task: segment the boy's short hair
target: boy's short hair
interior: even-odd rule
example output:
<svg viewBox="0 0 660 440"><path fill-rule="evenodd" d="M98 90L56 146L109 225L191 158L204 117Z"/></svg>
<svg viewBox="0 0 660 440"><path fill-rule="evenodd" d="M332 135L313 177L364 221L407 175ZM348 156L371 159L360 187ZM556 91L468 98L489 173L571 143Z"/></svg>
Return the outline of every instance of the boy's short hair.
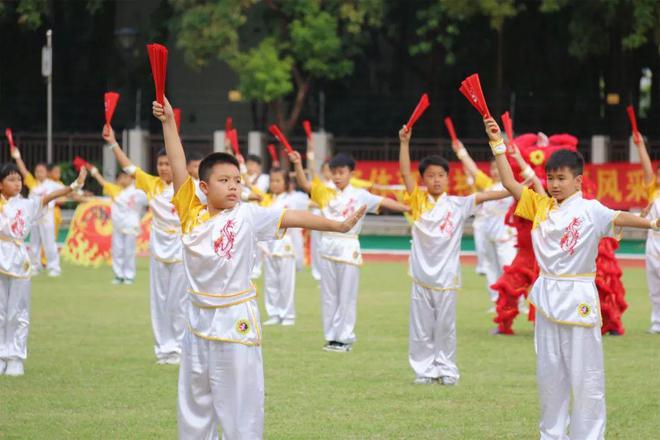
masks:
<svg viewBox="0 0 660 440"><path fill-rule="evenodd" d="M156 157L157 160L161 157L165 156L166 158L167 154L166 149L164 148L162 148L158 150Z"/></svg>
<svg viewBox="0 0 660 440"><path fill-rule="evenodd" d="M18 174L21 178L22 180L22 176L19 169L16 164L12 163L5 163L0 165L0 181L1 183L4 179L13 174Z"/></svg>
<svg viewBox="0 0 660 440"><path fill-rule="evenodd" d="M246 158L246 162L251 161L257 163L257 164L262 165L262 159L258 156L253 154L249 154Z"/></svg>
<svg viewBox="0 0 660 440"><path fill-rule="evenodd" d="M203 160L204 156L200 153L195 151L193 151L186 154L186 162L188 165L192 162L195 161L199 161Z"/></svg>
<svg viewBox="0 0 660 440"><path fill-rule="evenodd" d="M120 168L117 172L116 174L116 178L118 178L123 175L131 176L127 173L127 172Z"/></svg>
<svg viewBox="0 0 660 440"><path fill-rule="evenodd" d="M290 176L289 171L281 167L274 167L270 169L270 173L278 173L282 174L287 188L287 190L290 183Z"/></svg>
<svg viewBox="0 0 660 440"><path fill-rule="evenodd" d="M60 166L59 163L48 163L46 166L48 172L52 171L55 168Z"/></svg>
<svg viewBox="0 0 660 440"><path fill-rule="evenodd" d="M437 155L433 155L425 157L421 160L418 167L419 173L423 176L428 167L433 165L438 166L444 169L447 174L449 173L449 163L444 157Z"/></svg>
<svg viewBox="0 0 660 440"><path fill-rule="evenodd" d="M35 164L34 168L35 170L39 167L43 167L46 168L47 172L49 170L48 165L46 162L39 162Z"/></svg>
<svg viewBox="0 0 660 440"><path fill-rule="evenodd" d="M208 179L211 173L214 166L218 164L227 164L234 165L238 169L240 169L238 160L232 155L227 153L217 152L209 155L204 158L201 162L199 168L199 174L200 180L204 181L208 183Z"/></svg>
<svg viewBox="0 0 660 440"><path fill-rule="evenodd" d="M546 174L552 171L556 171L562 168L569 168L574 176L576 177L583 174L584 164L584 157L578 152L565 149L560 149L553 153L548 160L545 167Z"/></svg>
<svg viewBox="0 0 660 440"><path fill-rule="evenodd" d="M345 167L349 168L349 170L353 171L356 165L355 160L349 155L345 153L339 153L333 157L329 162L329 168L332 170L338 168Z"/></svg>

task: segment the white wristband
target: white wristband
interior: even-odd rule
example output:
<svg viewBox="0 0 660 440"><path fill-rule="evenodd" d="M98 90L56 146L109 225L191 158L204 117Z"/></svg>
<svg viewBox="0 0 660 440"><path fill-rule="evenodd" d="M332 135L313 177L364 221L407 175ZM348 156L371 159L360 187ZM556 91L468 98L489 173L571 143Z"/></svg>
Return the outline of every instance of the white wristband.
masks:
<svg viewBox="0 0 660 440"><path fill-rule="evenodd" d="M112 149L120 147L118 146L120 145L116 142L112 144L107 144L106 143L105 148Z"/></svg>
<svg viewBox="0 0 660 440"><path fill-rule="evenodd" d="M656 218L654 222L653 220L651 223L651 229L654 231L660 231L660 217L658 218Z"/></svg>
<svg viewBox="0 0 660 440"><path fill-rule="evenodd" d="M90 174L93 176L95 176L99 174L99 172L97 168L96 167L92 167L90 171Z"/></svg>
<svg viewBox="0 0 660 440"><path fill-rule="evenodd" d="M306 158L309 160L314 160L314 151L310 150L309 149L306 153Z"/></svg>
<svg viewBox="0 0 660 440"><path fill-rule="evenodd" d="M134 164L128 166L123 168L123 171L127 174L131 176L135 175L137 168Z"/></svg>
<svg viewBox="0 0 660 440"><path fill-rule="evenodd" d="M527 166L523 171L522 169L521 176L526 180L524 181L530 180L534 178L535 174L533 170L530 166Z"/></svg>
<svg viewBox="0 0 660 440"><path fill-rule="evenodd" d="M494 156L505 154L507 149L506 146L501 138L497 141L493 142L489 142L489 144L492 150Z"/></svg>
<svg viewBox="0 0 660 440"><path fill-rule="evenodd" d="M84 184L83 183L79 183L77 179L75 181L70 184L70 188L74 191L77 191L81 189L82 188Z"/></svg>
<svg viewBox="0 0 660 440"><path fill-rule="evenodd" d="M463 159L468 156L468 153L465 148L461 148L456 154L457 158L462 159Z"/></svg>

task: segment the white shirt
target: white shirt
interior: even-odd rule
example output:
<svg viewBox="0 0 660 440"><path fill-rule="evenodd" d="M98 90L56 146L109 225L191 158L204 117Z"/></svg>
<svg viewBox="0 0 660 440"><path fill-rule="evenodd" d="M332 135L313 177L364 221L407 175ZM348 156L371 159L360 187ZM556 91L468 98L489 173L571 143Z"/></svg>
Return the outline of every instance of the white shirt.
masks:
<svg viewBox="0 0 660 440"><path fill-rule="evenodd" d="M29 278L31 269L30 259L24 241L27 237L33 224L43 216L47 210L41 208L42 199L37 197L25 198L17 196L7 200L0 196L0 274L17 278Z"/></svg>
<svg viewBox="0 0 660 440"><path fill-rule="evenodd" d="M649 193L648 197L651 208L647 217L649 220L653 221L658 218L660 218L660 189L657 188L657 185L655 181L649 189ZM660 260L660 231L655 231L651 229L647 233L646 250L646 255L654 258Z"/></svg>
<svg viewBox="0 0 660 440"><path fill-rule="evenodd" d="M302 230L299 228L288 229L283 239L274 240L270 240L266 242L261 242L259 245L267 256L276 257L296 257L294 240L298 239L302 240ZM295 191L275 195L267 194L260 206L285 210L287 209L298 210L307 210L310 202L307 194Z"/></svg>
<svg viewBox="0 0 660 440"><path fill-rule="evenodd" d="M65 186L61 183L48 178L43 181L38 183L30 190L29 195L30 198L35 198L41 200L45 196ZM56 204L56 200L52 200L48 205L46 213L39 218L36 223L44 223L49 217L54 219L54 209Z"/></svg>
<svg viewBox="0 0 660 440"><path fill-rule="evenodd" d="M120 186L109 183L103 187L104 193L112 198L111 212L111 216L113 228L125 234L138 235L140 231L142 214L148 203L147 197L144 192L136 189L134 184L122 189Z"/></svg>

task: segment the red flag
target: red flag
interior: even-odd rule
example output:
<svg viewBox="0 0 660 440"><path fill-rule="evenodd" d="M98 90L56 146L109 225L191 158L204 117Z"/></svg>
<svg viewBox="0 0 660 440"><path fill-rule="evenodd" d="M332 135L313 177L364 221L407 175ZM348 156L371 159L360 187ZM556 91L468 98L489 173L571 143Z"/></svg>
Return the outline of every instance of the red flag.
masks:
<svg viewBox="0 0 660 440"><path fill-rule="evenodd" d="M503 124L508 140L509 146L513 141L513 123L511 119L508 111L503 114L502 115L501 117Z"/></svg>
<svg viewBox="0 0 660 440"><path fill-rule="evenodd" d="M231 117L227 117L226 121L225 130L226 133L230 132L232 128L232 119Z"/></svg>
<svg viewBox="0 0 660 440"><path fill-rule="evenodd" d="M181 118L181 109L179 108L173 108L174 119L176 124L178 134L180 132Z"/></svg>
<svg viewBox="0 0 660 440"><path fill-rule="evenodd" d="M279 159L275 146L272 144L268 144L267 148L272 160L272 164L275 168L279 166Z"/></svg>
<svg viewBox="0 0 660 440"><path fill-rule="evenodd" d="M283 145L287 152L287 153L291 153L295 151L293 149L291 146L288 141L280 130L278 126L276 124L272 124L269 128L269 130L273 136L277 138L279 142Z"/></svg>
<svg viewBox="0 0 660 440"><path fill-rule="evenodd" d="M74 168L77 172L80 172L81 168L86 167L91 167L91 165L85 160L79 156L76 156L72 161Z"/></svg>
<svg viewBox="0 0 660 440"><path fill-rule="evenodd" d="M13 137L13 133L11 129L12 128L6 128L5 133L9 143L10 151L12 151L16 148Z"/></svg>
<svg viewBox="0 0 660 440"><path fill-rule="evenodd" d="M409 132L417 121L430 105L428 96L425 92L421 97L409 120L406 125L406 131Z"/></svg>
<svg viewBox="0 0 660 440"><path fill-rule="evenodd" d="M159 44L148 44L147 46L151 68L155 86L156 97L156 101L161 104L164 104L164 96L166 77L168 52L167 48Z"/></svg>
<svg viewBox="0 0 660 440"><path fill-rule="evenodd" d="M478 74L473 74L466 78L461 84L459 90L479 112L483 118L488 118L490 115L483 93Z"/></svg>
<svg viewBox="0 0 660 440"><path fill-rule="evenodd" d="M452 143L458 141L458 140L453 123L450 117L446 117L444 120L445 125L452 141Z"/></svg>
<svg viewBox="0 0 660 440"><path fill-rule="evenodd" d="M636 118L633 106L631 105L630 105L626 108L631 125L634 141L638 145L640 141L640 134L638 130Z"/></svg>
<svg viewBox="0 0 660 440"><path fill-rule="evenodd" d="M111 121L113 116L120 96L119 93L113 92L107 92L104 94L104 98L105 120L107 125L111 125Z"/></svg>
<svg viewBox="0 0 660 440"><path fill-rule="evenodd" d="M235 156L238 157L240 156L240 152L238 140L237 131L236 129L231 129L228 133L232 148L233 151Z"/></svg>
<svg viewBox="0 0 660 440"><path fill-rule="evenodd" d="M311 124L309 120L304 120L302 123L304 129L306 134L307 140L311 141L312 135L312 131Z"/></svg>

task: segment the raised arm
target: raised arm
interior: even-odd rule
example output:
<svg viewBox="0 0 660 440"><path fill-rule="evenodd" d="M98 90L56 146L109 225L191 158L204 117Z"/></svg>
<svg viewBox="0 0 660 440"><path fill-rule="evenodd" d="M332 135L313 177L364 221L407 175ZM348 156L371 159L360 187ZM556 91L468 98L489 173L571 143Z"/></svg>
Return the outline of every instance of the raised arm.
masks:
<svg viewBox="0 0 660 440"><path fill-rule="evenodd" d="M27 178L25 177L31 174L30 173L22 159L20 151L17 147L11 151L11 156L15 161L18 168L23 178Z"/></svg>
<svg viewBox="0 0 660 440"><path fill-rule="evenodd" d="M173 177L173 182L175 193L184 183L189 175L187 170L187 166L185 154L177 129L172 108L168 100L165 98L164 106L155 101L152 103L152 111L154 116L162 122L165 147L172 171Z"/></svg>
<svg viewBox="0 0 660 440"><path fill-rule="evenodd" d="M640 160L644 173L645 184L649 185L653 182L654 178L654 174L651 160L642 135L640 134L640 139L639 143L635 143L639 154Z"/></svg>
<svg viewBox="0 0 660 440"><path fill-rule="evenodd" d="M522 156L518 147L515 143L511 143L510 149L510 153L522 171L521 170L521 175L525 180L522 184L527 185L531 182L535 192L542 195L547 195L547 194L540 179L536 175L533 169L527 163Z"/></svg>
<svg viewBox="0 0 660 440"><path fill-rule="evenodd" d="M78 178L69 186L65 186L50 193L42 197L42 206L46 206L52 201L61 197L66 196L73 191L77 191L83 187L87 174L87 169L83 167L80 171Z"/></svg>
<svg viewBox="0 0 660 440"><path fill-rule="evenodd" d="M106 148L110 148L115 156L121 168L125 169L132 166L133 164L123 151L116 139L114 130L107 124L105 124L102 132L102 136L106 144Z"/></svg>
<svg viewBox="0 0 660 440"><path fill-rule="evenodd" d="M351 230L355 225L366 213L366 206L363 206L351 216L342 222L333 221L326 218L312 214L308 211L296 210L286 210L282 219L282 227L287 228L302 228L319 231L323 231L345 233Z"/></svg>
<svg viewBox="0 0 660 440"><path fill-rule="evenodd" d="M452 141L452 148L458 158L462 163L464 167L470 175L474 178L480 171L477 166L460 140Z"/></svg>
<svg viewBox="0 0 660 440"><path fill-rule="evenodd" d="M299 153L294 151L295 152L289 153L289 159L294 165L295 174L297 183L300 189L307 193L311 193L311 184L308 179L302 166L302 161L301 157Z"/></svg>
<svg viewBox="0 0 660 440"><path fill-rule="evenodd" d="M410 150L409 144L413 130L407 131L405 125L399 130L400 147L399 162L400 172L405 186L408 193L412 193L416 186L416 181L412 174L411 169L410 154L409 150Z"/></svg>
<svg viewBox="0 0 660 440"><path fill-rule="evenodd" d="M311 139L307 139L307 143L306 158L307 172L309 176L313 179L318 177L318 174L316 170L315 151Z"/></svg>
<svg viewBox="0 0 660 440"><path fill-rule="evenodd" d="M94 179L102 186L100 187L105 187L109 182L102 176L98 169L94 166L89 169L89 172Z"/></svg>
<svg viewBox="0 0 660 440"><path fill-rule="evenodd" d="M515 179L513 172L506 156L506 147L503 140L500 129L496 121L491 117L484 119L484 122L490 145L494 155L502 183L515 199L519 200L525 187Z"/></svg>

